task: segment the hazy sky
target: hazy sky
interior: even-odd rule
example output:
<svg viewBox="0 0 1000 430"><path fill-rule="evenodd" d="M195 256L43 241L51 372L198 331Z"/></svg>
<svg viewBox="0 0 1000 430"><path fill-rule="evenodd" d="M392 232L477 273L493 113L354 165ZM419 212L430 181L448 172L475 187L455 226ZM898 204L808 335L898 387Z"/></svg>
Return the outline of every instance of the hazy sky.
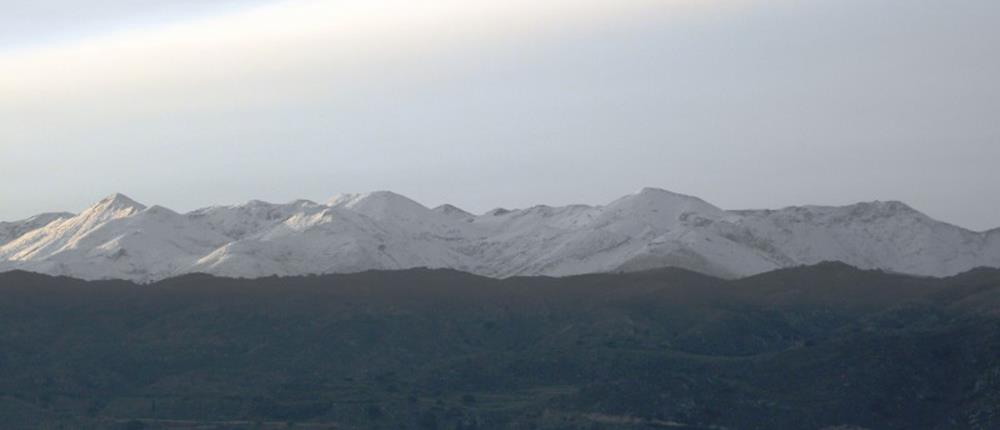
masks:
<svg viewBox="0 0 1000 430"><path fill-rule="evenodd" d="M77 211L113 191L182 211L211 204L261 199L280 202L301 198L323 201L335 193L391 189L433 206L447 201L473 211L538 204L601 203L648 185L696 195L724 208L778 207L796 204L843 204L866 200L902 200L934 217L977 230L1000 227L1000 1L993 0L545 0L218 0L39 0L4 2L0 22L0 220L18 219L43 211Z"/></svg>

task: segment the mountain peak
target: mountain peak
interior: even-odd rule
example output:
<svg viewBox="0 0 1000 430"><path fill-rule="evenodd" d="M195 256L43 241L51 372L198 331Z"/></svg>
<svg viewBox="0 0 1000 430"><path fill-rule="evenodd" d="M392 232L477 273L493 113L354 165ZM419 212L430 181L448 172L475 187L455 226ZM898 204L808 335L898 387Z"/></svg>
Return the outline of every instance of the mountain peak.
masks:
<svg viewBox="0 0 1000 430"><path fill-rule="evenodd" d="M180 216L177 212L163 206L158 205L154 205L145 209L144 213L154 216L163 216L167 217L172 216Z"/></svg>
<svg viewBox="0 0 1000 430"><path fill-rule="evenodd" d="M418 219L436 215L430 209L407 197L390 191L373 191L375 192L352 194L341 194L336 196L328 201L328 206L348 209L355 212L360 213L378 220L399 219Z"/></svg>
<svg viewBox="0 0 1000 430"><path fill-rule="evenodd" d="M448 216L466 218L473 217L474 215L462 209L450 204L443 204L438 206L433 209L434 212L440 213Z"/></svg>
<svg viewBox="0 0 1000 430"><path fill-rule="evenodd" d="M697 197L673 192L661 188L646 187L637 192L618 199L611 203L607 207L614 210L624 210L630 212L642 212L651 211L672 219L685 212L696 212L706 214L720 215L724 212L719 208Z"/></svg>
<svg viewBox="0 0 1000 430"><path fill-rule="evenodd" d="M901 201L890 200L892 201L875 201L859 203L849 206L851 213L855 215L868 217L883 218L904 215L924 215L920 212Z"/></svg>
<svg viewBox="0 0 1000 430"><path fill-rule="evenodd" d="M417 207L428 210L425 206L405 196L389 191L383 190L365 193L348 193L336 195L327 202L329 206L340 206L355 209L366 207L373 208L374 206L383 207L387 209L391 207L401 208L402 207Z"/></svg>
<svg viewBox="0 0 1000 430"><path fill-rule="evenodd" d="M146 209L146 206L136 201L121 193L114 193L102 199L81 213L80 215L90 219L106 219L119 218L133 215Z"/></svg>
<svg viewBox="0 0 1000 430"><path fill-rule="evenodd" d="M274 206L274 204L263 200L255 199L254 199L247 201L244 205L244 206L249 207L267 207Z"/></svg>
<svg viewBox="0 0 1000 430"><path fill-rule="evenodd" d="M138 211L146 209L146 206L121 193L114 193L104 198L89 208L92 210L109 211L127 210Z"/></svg>
<svg viewBox="0 0 1000 430"><path fill-rule="evenodd" d="M109 207L135 207L145 209L145 205L140 203L121 193L114 193L99 201L97 204Z"/></svg>
<svg viewBox="0 0 1000 430"><path fill-rule="evenodd" d="M675 196L692 197L687 195L667 190L662 188L654 187L643 187L638 191L632 194L637 195L671 195Z"/></svg>
<svg viewBox="0 0 1000 430"><path fill-rule="evenodd" d="M696 202L705 205L715 207L698 197L675 192L660 188L650 187L644 187L638 191L618 200L623 200L627 199L631 200L646 201L679 202Z"/></svg>

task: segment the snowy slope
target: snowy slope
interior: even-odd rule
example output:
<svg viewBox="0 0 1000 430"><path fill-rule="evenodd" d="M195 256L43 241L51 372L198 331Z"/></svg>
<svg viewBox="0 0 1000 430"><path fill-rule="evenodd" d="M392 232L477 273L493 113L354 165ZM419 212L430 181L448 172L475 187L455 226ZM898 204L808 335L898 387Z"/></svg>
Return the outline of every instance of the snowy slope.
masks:
<svg viewBox="0 0 1000 430"><path fill-rule="evenodd" d="M986 234L972 232L958 227L936 221L900 202L871 202L842 207L795 207L776 211L748 213L736 222L758 237L766 238L766 247L777 259L794 264L813 264L824 261L842 261L860 268L879 269L922 275L951 275L979 266L996 266L1000 261L1000 254L988 247Z"/></svg>
<svg viewBox="0 0 1000 430"><path fill-rule="evenodd" d="M149 208L117 193L101 201L76 216L50 223L0 247L0 269L16 268L58 275L67 275L87 279L120 278L144 281L163 278L188 271L199 255L207 253L228 242L227 238L168 209L157 206Z"/></svg>
<svg viewBox="0 0 1000 430"><path fill-rule="evenodd" d="M72 217L75 215L71 213L60 212L56 213L45 213L33 216L27 219L10 222L0 222L0 246L20 237L28 232L45 226L52 222Z"/></svg>
<svg viewBox="0 0 1000 430"><path fill-rule="evenodd" d="M432 210L404 196L388 191L378 191L373 193L355 194L340 194L327 202L330 207L339 208L371 218L382 225L391 226L414 238L423 240L431 237L446 238L457 238L462 236L468 228L462 223L456 223L454 218L446 214Z"/></svg>
<svg viewBox="0 0 1000 430"><path fill-rule="evenodd" d="M243 205L217 206L195 210L187 214L188 218L195 222L204 224L213 230L235 240L254 235L273 227L283 222L294 215L301 214L310 215L321 211L327 207L307 200L299 200L286 204L275 204L257 200L253 200Z"/></svg>
<svg viewBox="0 0 1000 430"><path fill-rule="evenodd" d="M21 269L88 279L121 278L145 281L194 272L240 277L328 273L421 267L450 268L496 277L524 275L567 275L598 272L642 270L673 265L723 277L740 277L780 268L826 261L842 261L855 266L922 275L947 276L979 266L1000 266L1000 229L979 233L934 220L900 202L870 202L841 207L802 206L776 210L726 211L696 197L648 188L601 206L573 205L560 207L540 206L515 210L497 209L478 216L447 204L431 209L402 195L386 191L338 195L324 204L301 200L285 204L252 201L242 205L216 206L181 214L156 206L148 208L122 195L112 195L78 214L45 214L14 223L0 223L0 270Z"/></svg>
<svg viewBox="0 0 1000 430"><path fill-rule="evenodd" d="M488 214L476 219L473 223L487 228L484 253L479 259L483 265L476 272L497 276L544 274L562 275L623 270L637 270L667 266L680 266L725 276L734 276L766 270L773 268L752 255L729 255L739 250L729 247L725 242L707 240L703 227L726 216L726 212L697 198L646 187L635 194L623 197L605 206L596 207L580 205L561 207L537 206L529 209ZM726 259L720 267L707 260L712 257ZM729 266L738 268L730 271Z"/></svg>
<svg viewBox="0 0 1000 430"><path fill-rule="evenodd" d="M382 223L367 215L339 207L327 207L319 212L296 214L268 229L225 245L199 260L193 270L234 277L252 277L268 275L288 275L314 273L352 272L375 269L399 269L419 267L463 267L457 254L437 241L415 236L411 230L388 223Z"/></svg>

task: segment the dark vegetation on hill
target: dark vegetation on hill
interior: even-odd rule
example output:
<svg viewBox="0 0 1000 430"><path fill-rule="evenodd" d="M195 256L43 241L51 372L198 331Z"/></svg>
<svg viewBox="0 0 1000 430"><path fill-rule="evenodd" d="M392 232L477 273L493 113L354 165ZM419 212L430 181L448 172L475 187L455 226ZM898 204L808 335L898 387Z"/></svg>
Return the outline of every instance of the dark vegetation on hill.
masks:
<svg viewBox="0 0 1000 430"><path fill-rule="evenodd" d="M983 269L946 279L919 278L868 271L831 263L724 281L680 270L557 278L490 279L447 270L416 270L305 277L240 280L191 275L143 286L119 281L90 282L19 272L0 273L0 428L133 429L189 428L574 429L854 429L1000 429L1000 271Z"/></svg>

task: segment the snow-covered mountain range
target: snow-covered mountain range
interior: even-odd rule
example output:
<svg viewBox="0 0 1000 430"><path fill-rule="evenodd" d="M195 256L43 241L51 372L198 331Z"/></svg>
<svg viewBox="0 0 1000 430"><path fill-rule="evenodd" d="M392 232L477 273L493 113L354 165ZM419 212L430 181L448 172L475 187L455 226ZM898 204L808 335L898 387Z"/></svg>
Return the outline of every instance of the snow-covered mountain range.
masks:
<svg viewBox="0 0 1000 430"><path fill-rule="evenodd" d="M497 209L477 216L449 204L430 209L406 197L388 191L338 195L324 204L301 200L285 204L252 201L242 205L209 207L182 214L160 206L148 207L120 194L109 196L80 213L46 213L21 221L0 223L0 271L17 269L89 279L121 278L145 282L197 271L231 277L315 274L418 267L449 268L495 277L523 275L560 275L681 267L723 277L740 277L791 266L838 260L859 267L930 276L948 276L981 266L1000 267L1000 229L979 233L934 220L900 202L870 202L841 207L806 206L772 210L726 211L695 197L648 188L601 206L573 205L560 207L540 206L516 210Z"/></svg>

